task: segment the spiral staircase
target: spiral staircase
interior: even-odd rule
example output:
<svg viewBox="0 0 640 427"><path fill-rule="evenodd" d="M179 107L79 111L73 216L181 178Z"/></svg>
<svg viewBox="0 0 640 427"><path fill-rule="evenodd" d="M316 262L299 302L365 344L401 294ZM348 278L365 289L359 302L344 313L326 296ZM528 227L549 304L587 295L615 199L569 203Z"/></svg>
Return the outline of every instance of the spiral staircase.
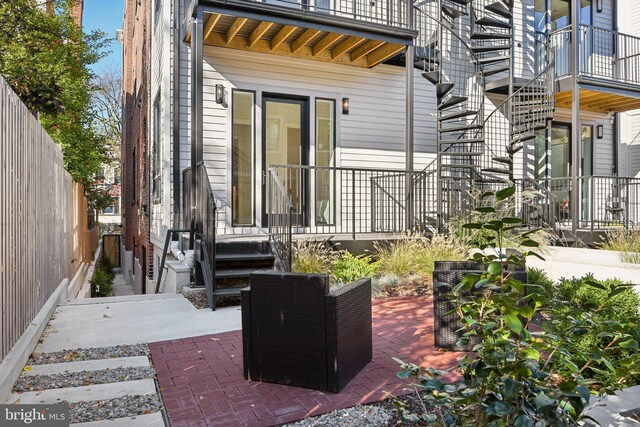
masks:
<svg viewBox="0 0 640 427"><path fill-rule="evenodd" d="M423 77L434 85L437 98L437 159L426 167L427 177L437 189L434 204L422 218L423 224L445 229L450 216L456 211L469 209L472 202L470 188L497 188L521 176L523 150L532 145L538 130L545 129L554 112L555 106L553 57L548 53L541 70L523 83L515 75L513 0L440 0L415 3L415 23L420 33L415 48L416 68L421 69ZM488 99L488 87L501 94Z"/></svg>

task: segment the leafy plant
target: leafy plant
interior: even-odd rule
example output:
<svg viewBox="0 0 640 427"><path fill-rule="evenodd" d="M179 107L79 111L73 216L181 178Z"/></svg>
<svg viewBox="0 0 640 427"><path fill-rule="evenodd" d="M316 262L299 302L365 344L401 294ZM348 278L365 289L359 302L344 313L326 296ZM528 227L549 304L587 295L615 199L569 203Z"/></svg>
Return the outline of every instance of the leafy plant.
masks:
<svg viewBox="0 0 640 427"><path fill-rule="evenodd" d="M334 266L338 259L339 253L328 246L326 242L309 240L299 240L294 243L293 249L292 272L315 274L331 274Z"/></svg>
<svg viewBox="0 0 640 427"><path fill-rule="evenodd" d="M529 284L537 285L541 287L541 291L547 298L551 299L556 291L554 283L548 276L544 270L536 268L527 268L527 278Z"/></svg>
<svg viewBox="0 0 640 427"><path fill-rule="evenodd" d="M466 258L469 250L456 239L437 234L430 239L422 236L409 236L405 239L400 239L391 243L376 243L376 256L379 262L379 268L381 272L403 278L415 275L430 277L436 260L462 260Z"/></svg>
<svg viewBox="0 0 640 427"><path fill-rule="evenodd" d="M112 293L112 282L113 278L109 272L105 270L100 268L95 268L90 280L91 290L91 295L93 298L110 296Z"/></svg>
<svg viewBox="0 0 640 427"><path fill-rule="evenodd" d="M333 274L336 278L338 282L349 283L360 278L367 277L374 277L378 270L378 263L373 261L370 255L361 255L355 256L346 249L340 256L333 268Z"/></svg>
<svg viewBox="0 0 640 427"><path fill-rule="evenodd" d="M614 231L608 231L606 234L605 240L601 247L606 250L617 251L621 252L621 258L623 262L640 264L640 231L636 230L616 230Z"/></svg>
<svg viewBox="0 0 640 427"><path fill-rule="evenodd" d="M527 255L542 258L532 250L540 246L532 237L538 230L521 230L521 219L513 217L496 218L495 205L513 196L515 188L509 187L494 193L490 191L483 193L481 199L488 202L474 210L480 215L478 221L464 224L464 229L483 231L471 235L471 244L480 250L473 255L474 260L487 265L485 273L467 275L453 290L449 296L455 304L455 311L463 322L461 346L474 341L473 356L464 355L455 369L463 379L455 384L446 384L440 378L445 372L401 362L400 378L418 378L417 388L423 403L423 413L413 414L400 401L396 405L406 421L421 421L449 426L573 426L584 417L583 412L594 392L612 392L613 388L585 378L585 373L594 368L610 370L609 355L622 349L631 351L624 367L631 371L640 369L640 355L637 350L638 344L629 325L614 321L615 330L608 338L610 343L603 347L594 346L588 354L593 355L580 368L575 362L576 358L566 347L567 342L593 327L593 318L603 312L603 303L586 310L579 308L566 313L571 322L570 326L557 334L529 331L531 320L540 312L551 313L543 285L522 283L513 277L514 268L524 266ZM625 285L613 285L605 290L607 300L628 290ZM517 252L506 255L504 249L507 234L511 240L517 235ZM599 284L586 280L587 285L599 288Z"/></svg>

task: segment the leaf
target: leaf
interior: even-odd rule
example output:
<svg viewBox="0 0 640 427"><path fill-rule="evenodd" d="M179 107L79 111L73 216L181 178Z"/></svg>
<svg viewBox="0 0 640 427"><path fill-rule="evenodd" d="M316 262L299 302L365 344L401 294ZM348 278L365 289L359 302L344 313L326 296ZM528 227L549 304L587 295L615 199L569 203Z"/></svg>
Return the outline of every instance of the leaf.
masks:
<svg viewBox="0 0 640 427"><path fill-rule="evenodd" d="M504 319L507 326L514 332L518 334L522 333L523 326L521 322L516 315L512 314L508 314L510 315L506 315Z"/></svg>
<svg viewBox="0 0 640 427"><path fill-rule="evenodd" d="M534 348L530 347L529 347L522 351L523 358L524 357L528 359L539 360L540 360L540 355L539 351Z"/></svg>
<svg viewBox="0 0 640 427"><path fill-rule="evenodd" d="M481 213L496 213L496 211L493 207L487 206L480 206L482 207L475 208L474 211Z"/></svg>
<svg viewBox="0 0 640 427"><path fill-rule="evenodd" d="M535 312L534 309L527 305L525 305L519 308L519 314L528 319L532 319L531 318Z"/></svg>
<svg viewBox="0 0 640 427"><path fill-rule="evenodd" d="M493 262L491 263L490 263L487 269L488 273L492 275L499 275L502 271L502 264L498 262Z"/></svg>
<svg viewBox="0 0 640 427"><path fill-rule="evenodd" d="M515 217L504 217L506 218L502 218L502 221L507 224L518 224L522 223L522 219Z"/></svg>
<svg viewBox="0 0 640 427"><path fill-rule="evenodd" d="M623 287L616 287L610 291L608 295L608 298L611 298L617 295L629 290L629 288Z"/></svg>
<svg viewBox="0 0 640 427"><path fill-rule="evenodd" d="M515 412L515 406L509 403L499 401L495 401L489 404L486 411L487 415L492 415L505 416Z"/></svg>
<svg viewBox="0 0 640 427"><path fill-rule="evenodd" d="M559 384L559 389L564 393L568 394L572 394L575 392L577 384L575 381L569 381L571 380L567 381L564 381Z"/></svg>
<svg viewBox="0 0 640 427"><path fill-rule="evenodd" d="M528 247L539 247L539 245L536 241L529 239L524 239L520 244L521 246Z"/></svg>
<svg viewBox="0 0 640 427"><path fill-rule="evenodd" d="M476 223L467 223L462 226L462 228L467 229L482 229L482 224Z"/></svg>
<svg viewBox="0 0 640 427"><path fill-rule="evenodd" d="M556 400L548 396L544 393L541 393L535 397L534 402L535 404L537 409L541 409L547 406L553 405L556 401Z"/></svg>
<svg viewBox="0 0 640 427"><path fill-rule="evenodd" d="M22 369L25 371L31 371L33 369L32 366L26 366Z"/></svg>
<svg viewBox="0 0 640 427"><path fill-rule="evenodd" d="M619 347L626 349L631 349L635 350L638 349L638 341L635 341L637 340L631 338L631 339L626 340L619 343Z"/></svg>
<svg viewBox="0 0 640 427"><path fill-rule="evenodd" d="M515 193L516 189L513 185L512 187L508 187L497 192L496 195L496 200L499 201L503 200L511 196Z"/></svg>
<svg viewBox="0 0 640 427"><path fill-rule="evenodd" d="M608 288L596 281L592 280L585 280L584 282L588 285L594 288L600 289L601 290L608 291Z"/></svg>
<svg viewBox="0 0 640 427"><path fill-rule="evenodd" d="M502 392L505 398L510 399L516 396L522 389L522 385L518 382L510 378L507 378L502 386Z"/></svg>

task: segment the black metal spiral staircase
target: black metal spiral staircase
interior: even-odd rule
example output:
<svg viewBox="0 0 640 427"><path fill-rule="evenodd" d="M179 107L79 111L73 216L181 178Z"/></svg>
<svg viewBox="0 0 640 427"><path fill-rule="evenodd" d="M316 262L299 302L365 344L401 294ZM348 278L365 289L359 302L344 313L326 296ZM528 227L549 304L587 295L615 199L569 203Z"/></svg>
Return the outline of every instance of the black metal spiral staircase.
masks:
<svg viewBox="0 0 640 427"><path fill-rule="evenodd" d="M416 66L423 70L422 76L435 85L437 100L437 159L424 170L432 171L438 187L438 199L434 208L438 214L440 225L448 219L453 200L457 209L463 209L470 201L464 199L471 186L484 186L501 185L508 180L513 181L516 176L517 160L516 155L534 139L537 131L544 128L553 116L555 97L553 92L552 55L548 55L546 66L530 80L518 86L514 74L514 39L513 0L439 0L416 5L416 20L420 34L416 44ZM486 98L488 85L495 88L500 86L506 97L495 106ZM489 114L485 117L485 108Z"/></svg>

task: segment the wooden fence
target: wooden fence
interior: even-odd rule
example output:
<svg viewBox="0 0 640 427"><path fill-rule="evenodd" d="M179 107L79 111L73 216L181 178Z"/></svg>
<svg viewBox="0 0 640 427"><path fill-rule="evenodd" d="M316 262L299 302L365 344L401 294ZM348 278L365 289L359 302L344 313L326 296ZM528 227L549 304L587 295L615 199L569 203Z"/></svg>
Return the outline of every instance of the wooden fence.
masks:
<svg viewBox="0 0 640 427"><path fill-rule="evenodd" d="M0 75L0 361L3 359L48 299L64 278L72 278L82 262L90 262L97 247L98 237L97 227L88 231L87 202L83 194L82 186L74 182L70 175L64 170L61 150Z"/></svg>

